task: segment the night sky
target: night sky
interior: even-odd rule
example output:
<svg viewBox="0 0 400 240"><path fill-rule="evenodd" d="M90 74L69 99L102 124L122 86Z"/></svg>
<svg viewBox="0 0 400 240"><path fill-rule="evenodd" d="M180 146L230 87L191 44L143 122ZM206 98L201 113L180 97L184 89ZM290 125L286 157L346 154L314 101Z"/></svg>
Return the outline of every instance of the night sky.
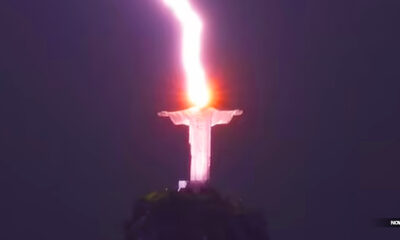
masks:
<svg viewBox="0 0 400 240"><path fill-rule="evenodd" d="M203 59L215 94L215 107L222 109L242 108L245 112L230 123L213 128L211 182L225 195L242 198L246 205L264 210L269 224L268 230L272 240L305 239L395 239L400 236L399 229L374 227L373 219L383 217L400 217L400 39L399 34L400 6L399 0L373 1L364 0L344 1L310 0L195 0L195 4L205 23ZM156 112L163 110L177 110L187 107L180 56L180 31L175 18L159 0L74 0L60 1L5 0L0 3L0 240L36 239L41 240L90 240L123 239L123 224L130 216L134 200L151 191L175 187L179 179L188 179L189 152L187 129L183 126L174 126L169 120L157 117Z"/></svg>

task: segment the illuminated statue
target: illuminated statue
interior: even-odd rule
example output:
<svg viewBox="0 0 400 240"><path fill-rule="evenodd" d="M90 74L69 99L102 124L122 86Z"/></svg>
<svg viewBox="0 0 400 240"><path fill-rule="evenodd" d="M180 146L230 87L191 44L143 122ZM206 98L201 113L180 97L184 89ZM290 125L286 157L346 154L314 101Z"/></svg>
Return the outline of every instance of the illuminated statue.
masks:
<svg viewBox="0 0 400 240"><path fill-rule="evenodd" d="M185 110L173 112L162 111L158 115L164 117L169 117L175 125L185 125L189 126L189 141L191 149L190 179L191 183L203 183L209 180L211 132L211 127L218 124L228 124L233 117L243 114L243 110L221 111L207 106L210 104L211 93L207 85L207 75L201 60L201 49L203 22L191 4L189 0L163 0L167 7L171 9L181 26L182 32L182 45L181 49L182 53L182 62L186 81L188 100L195 106Z"/></svg>
<svg viewBox="0 0 400 240"><path fill-rule="evenodd" d="M185 110L170 112L163 111L158 113L159 116L164 117L169 117L175 125L185 125L189 126L189 141L191 148L190 179L191 182L206 182L209 178L210 159L211 151L211 127L220 124L228 124L234 116L238 116L242 114L243 110L236 110L222 111L210 107L198 108L194 107Z"/></svg>

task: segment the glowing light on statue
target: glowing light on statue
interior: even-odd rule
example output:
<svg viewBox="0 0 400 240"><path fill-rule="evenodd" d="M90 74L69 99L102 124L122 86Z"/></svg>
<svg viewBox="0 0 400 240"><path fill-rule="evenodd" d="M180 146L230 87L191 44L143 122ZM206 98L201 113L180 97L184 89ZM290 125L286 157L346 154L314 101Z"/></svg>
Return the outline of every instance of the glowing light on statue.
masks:
<svg viewBox="0 0 400 240"><path fill-rule="evenodd" d="M175 125L184 125L189 126L189 139L191 155L190 172L190 182L203 183L208 181L210 176L209 171L210 167L211 147L211 127L220 124L228 124L234 116L242 115L243 110L237 110L221 111L209 106L210 94L207 86L206 75L204 68L201 62L201 44L202 22L198 15L190 4L189 0L163 0L166 5L172 10L179 21L182 29L182 61L185 72L187 84L187 92L189 99L194 106L188 109L172 112L162 111L157 114L162 117L169 117Z"/></svg>

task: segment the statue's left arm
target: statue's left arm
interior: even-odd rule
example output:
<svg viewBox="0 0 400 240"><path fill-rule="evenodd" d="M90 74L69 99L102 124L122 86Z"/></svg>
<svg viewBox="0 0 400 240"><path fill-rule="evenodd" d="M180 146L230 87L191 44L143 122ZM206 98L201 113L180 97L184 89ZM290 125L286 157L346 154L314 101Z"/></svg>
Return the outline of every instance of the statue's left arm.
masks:
<svg viewBox="0 0 400 240"><path fill-rule="evenodd" d="M238 109L234 110L216 110L213 112L212 119L212 126L214 126L220 124L225 124L229 123L234 116L238 116L242 114L244 112L241 110Z"/></svg>

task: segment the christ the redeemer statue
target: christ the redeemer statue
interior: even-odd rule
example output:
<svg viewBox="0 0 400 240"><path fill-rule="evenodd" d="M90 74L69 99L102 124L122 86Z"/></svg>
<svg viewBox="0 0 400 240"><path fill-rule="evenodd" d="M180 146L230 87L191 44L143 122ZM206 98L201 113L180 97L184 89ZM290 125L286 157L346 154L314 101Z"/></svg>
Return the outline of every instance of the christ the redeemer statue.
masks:
<svg viewBox="0 0 400 240"><path fill-rule="evenodd" d="M211 127L220 124L228 124L234 116L238 116L242 114L243 110L233 110L223 111L210 107L200 108L194 107L184 110L172 112L163 111L158 113L159 116L164 117L169 117L175 125L185 125L189 126L189 142L191 147L190 180L192 182L204 183L208 181L209 177L210 160L211 150Z"/></svg>

